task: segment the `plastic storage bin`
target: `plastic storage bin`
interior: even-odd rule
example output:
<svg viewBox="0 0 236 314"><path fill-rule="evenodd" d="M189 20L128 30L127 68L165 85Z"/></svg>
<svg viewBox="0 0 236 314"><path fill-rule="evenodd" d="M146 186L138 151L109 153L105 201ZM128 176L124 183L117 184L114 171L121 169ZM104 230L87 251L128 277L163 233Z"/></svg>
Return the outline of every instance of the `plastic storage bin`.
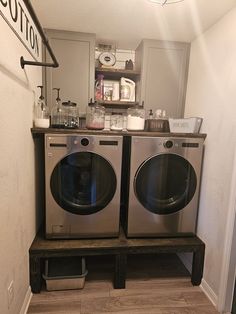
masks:
<svg viewBox="0 0 236 314"><path fill-rule="evenodd" d="M199 133L203 119L198 117L194 117L192 118L174 119L169 118L169 122L170 132L173 133Z"/></svg>
<svg viewBox="0 0 236 314"><path fill-rule="evenodd" d="M42 277L45 279L46 285L46 289L49 291L59 290L80 289L84 287L85 282L85 278L87 274L85 259L82 257L59 257L55 258L50 258L45 261L45 272Z"/></svg>

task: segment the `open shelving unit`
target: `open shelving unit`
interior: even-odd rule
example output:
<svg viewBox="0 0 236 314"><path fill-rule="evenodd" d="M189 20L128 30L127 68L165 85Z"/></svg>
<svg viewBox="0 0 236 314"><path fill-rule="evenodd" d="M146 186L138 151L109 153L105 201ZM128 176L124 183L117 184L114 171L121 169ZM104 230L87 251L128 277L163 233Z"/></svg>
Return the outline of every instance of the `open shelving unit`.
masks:
<svg viewBox="0 0 236 314"><path fill-rule="evenodd" d="M140 71L136 70L119 69L103 67L99 67L95 68L95 77L97 77L97 75L102 74L104 75L104 79L113 80L120 80L121 77L125 77L130 79L136 82L137 80L140 76ZM114 101L107 101L106 100L99 102L104 106L110 108L126 108L131 107L137 104L138 104L138 102Z"/></svg>

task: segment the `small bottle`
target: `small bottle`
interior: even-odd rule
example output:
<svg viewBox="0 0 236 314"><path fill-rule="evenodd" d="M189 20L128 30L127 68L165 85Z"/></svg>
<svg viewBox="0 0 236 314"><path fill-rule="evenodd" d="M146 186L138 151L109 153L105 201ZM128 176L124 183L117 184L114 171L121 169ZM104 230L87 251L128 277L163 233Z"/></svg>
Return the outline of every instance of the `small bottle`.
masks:
<svg viewBox="0 0 236 314"><path fill-rule="evenodd" d="M44 98L42 94L43 86L36 86L41 89L41 95L40 95L37 103L34 109L34 125L35 127L48 128L50 124L49 115L49 110L45 103Z"/></svg>
<svg viewBox="0 0 236 314"><path fill-rule="evenodd" d="M149 111L149 119L153 119L153 113L151 108Z"/></svg>

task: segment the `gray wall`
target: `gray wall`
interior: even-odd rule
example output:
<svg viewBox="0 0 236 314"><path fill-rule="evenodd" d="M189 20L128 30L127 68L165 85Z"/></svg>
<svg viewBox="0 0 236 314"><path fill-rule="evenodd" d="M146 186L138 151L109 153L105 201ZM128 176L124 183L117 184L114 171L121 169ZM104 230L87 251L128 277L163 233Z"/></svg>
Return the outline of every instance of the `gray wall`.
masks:
<svg viewBox="0 0 236 314"><path fill-rule="evenodd" d="M1 225L0 230L0 268L1 272L0 289L0 312L6 314L10 313L13 314L20 313L23 304L30 297L29 278L28 250L36 232L35 187L34 145L30 129L32 125L33 104L38 95L35 94L36 86L41 84L42 78L41 67L27 67L23 71L20 66L20 56L23 55L28 61L32 59L22 44L3 19L0 18L1 39L0 68L0 100L1 104L0 141L0 218ZM7 289L12 279L14 282L14 298L12 304L8 307L8 300Z"/></svg>
<svg viewBox="0 0 236 314"><path fill-rule="evenodd" d="M223 268L224 256L224 252L227 220L232 206L229 202L235 190L231 192L231 182L236 179L232 177L235 165L233 161L235 153L236 141L236 41L235 33L236 25L236 9L234 9L201 36L192 42L191 48L189 74L185 112L185 117L194 116L199 116L204 118L201 132L207 133L207 138L205 142L205 153L203 171L197 234L206 244L206 253L203 286L214 302L218 303L221 284L221 276Z"/></svg>

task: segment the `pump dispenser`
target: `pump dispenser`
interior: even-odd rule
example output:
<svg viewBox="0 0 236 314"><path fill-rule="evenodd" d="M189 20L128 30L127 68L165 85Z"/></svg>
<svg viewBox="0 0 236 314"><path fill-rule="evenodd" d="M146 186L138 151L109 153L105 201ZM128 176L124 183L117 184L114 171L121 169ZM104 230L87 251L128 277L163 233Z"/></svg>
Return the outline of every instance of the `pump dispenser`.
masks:
<svg viewBox="0 0 236 314"><path fill-rule="evenodd" d="M49 122L49 110L44 100L43 93L43 86L39 85L41 86L36 86L41 89L41 95L40 95L37 103L34 109L34 125L35 127L48 128L50 123Z"/></svg>
<svg viewBox="0 0 236 314"><path fill-rule="evenodd" d="M51 127L54 128L63 128L65 127L64 116L64 109L62 108L61 101L59 93L60 93L60 88L54 88L52 89L57 91L57 93L56 102L52 108L51 113Z"/></svg>

